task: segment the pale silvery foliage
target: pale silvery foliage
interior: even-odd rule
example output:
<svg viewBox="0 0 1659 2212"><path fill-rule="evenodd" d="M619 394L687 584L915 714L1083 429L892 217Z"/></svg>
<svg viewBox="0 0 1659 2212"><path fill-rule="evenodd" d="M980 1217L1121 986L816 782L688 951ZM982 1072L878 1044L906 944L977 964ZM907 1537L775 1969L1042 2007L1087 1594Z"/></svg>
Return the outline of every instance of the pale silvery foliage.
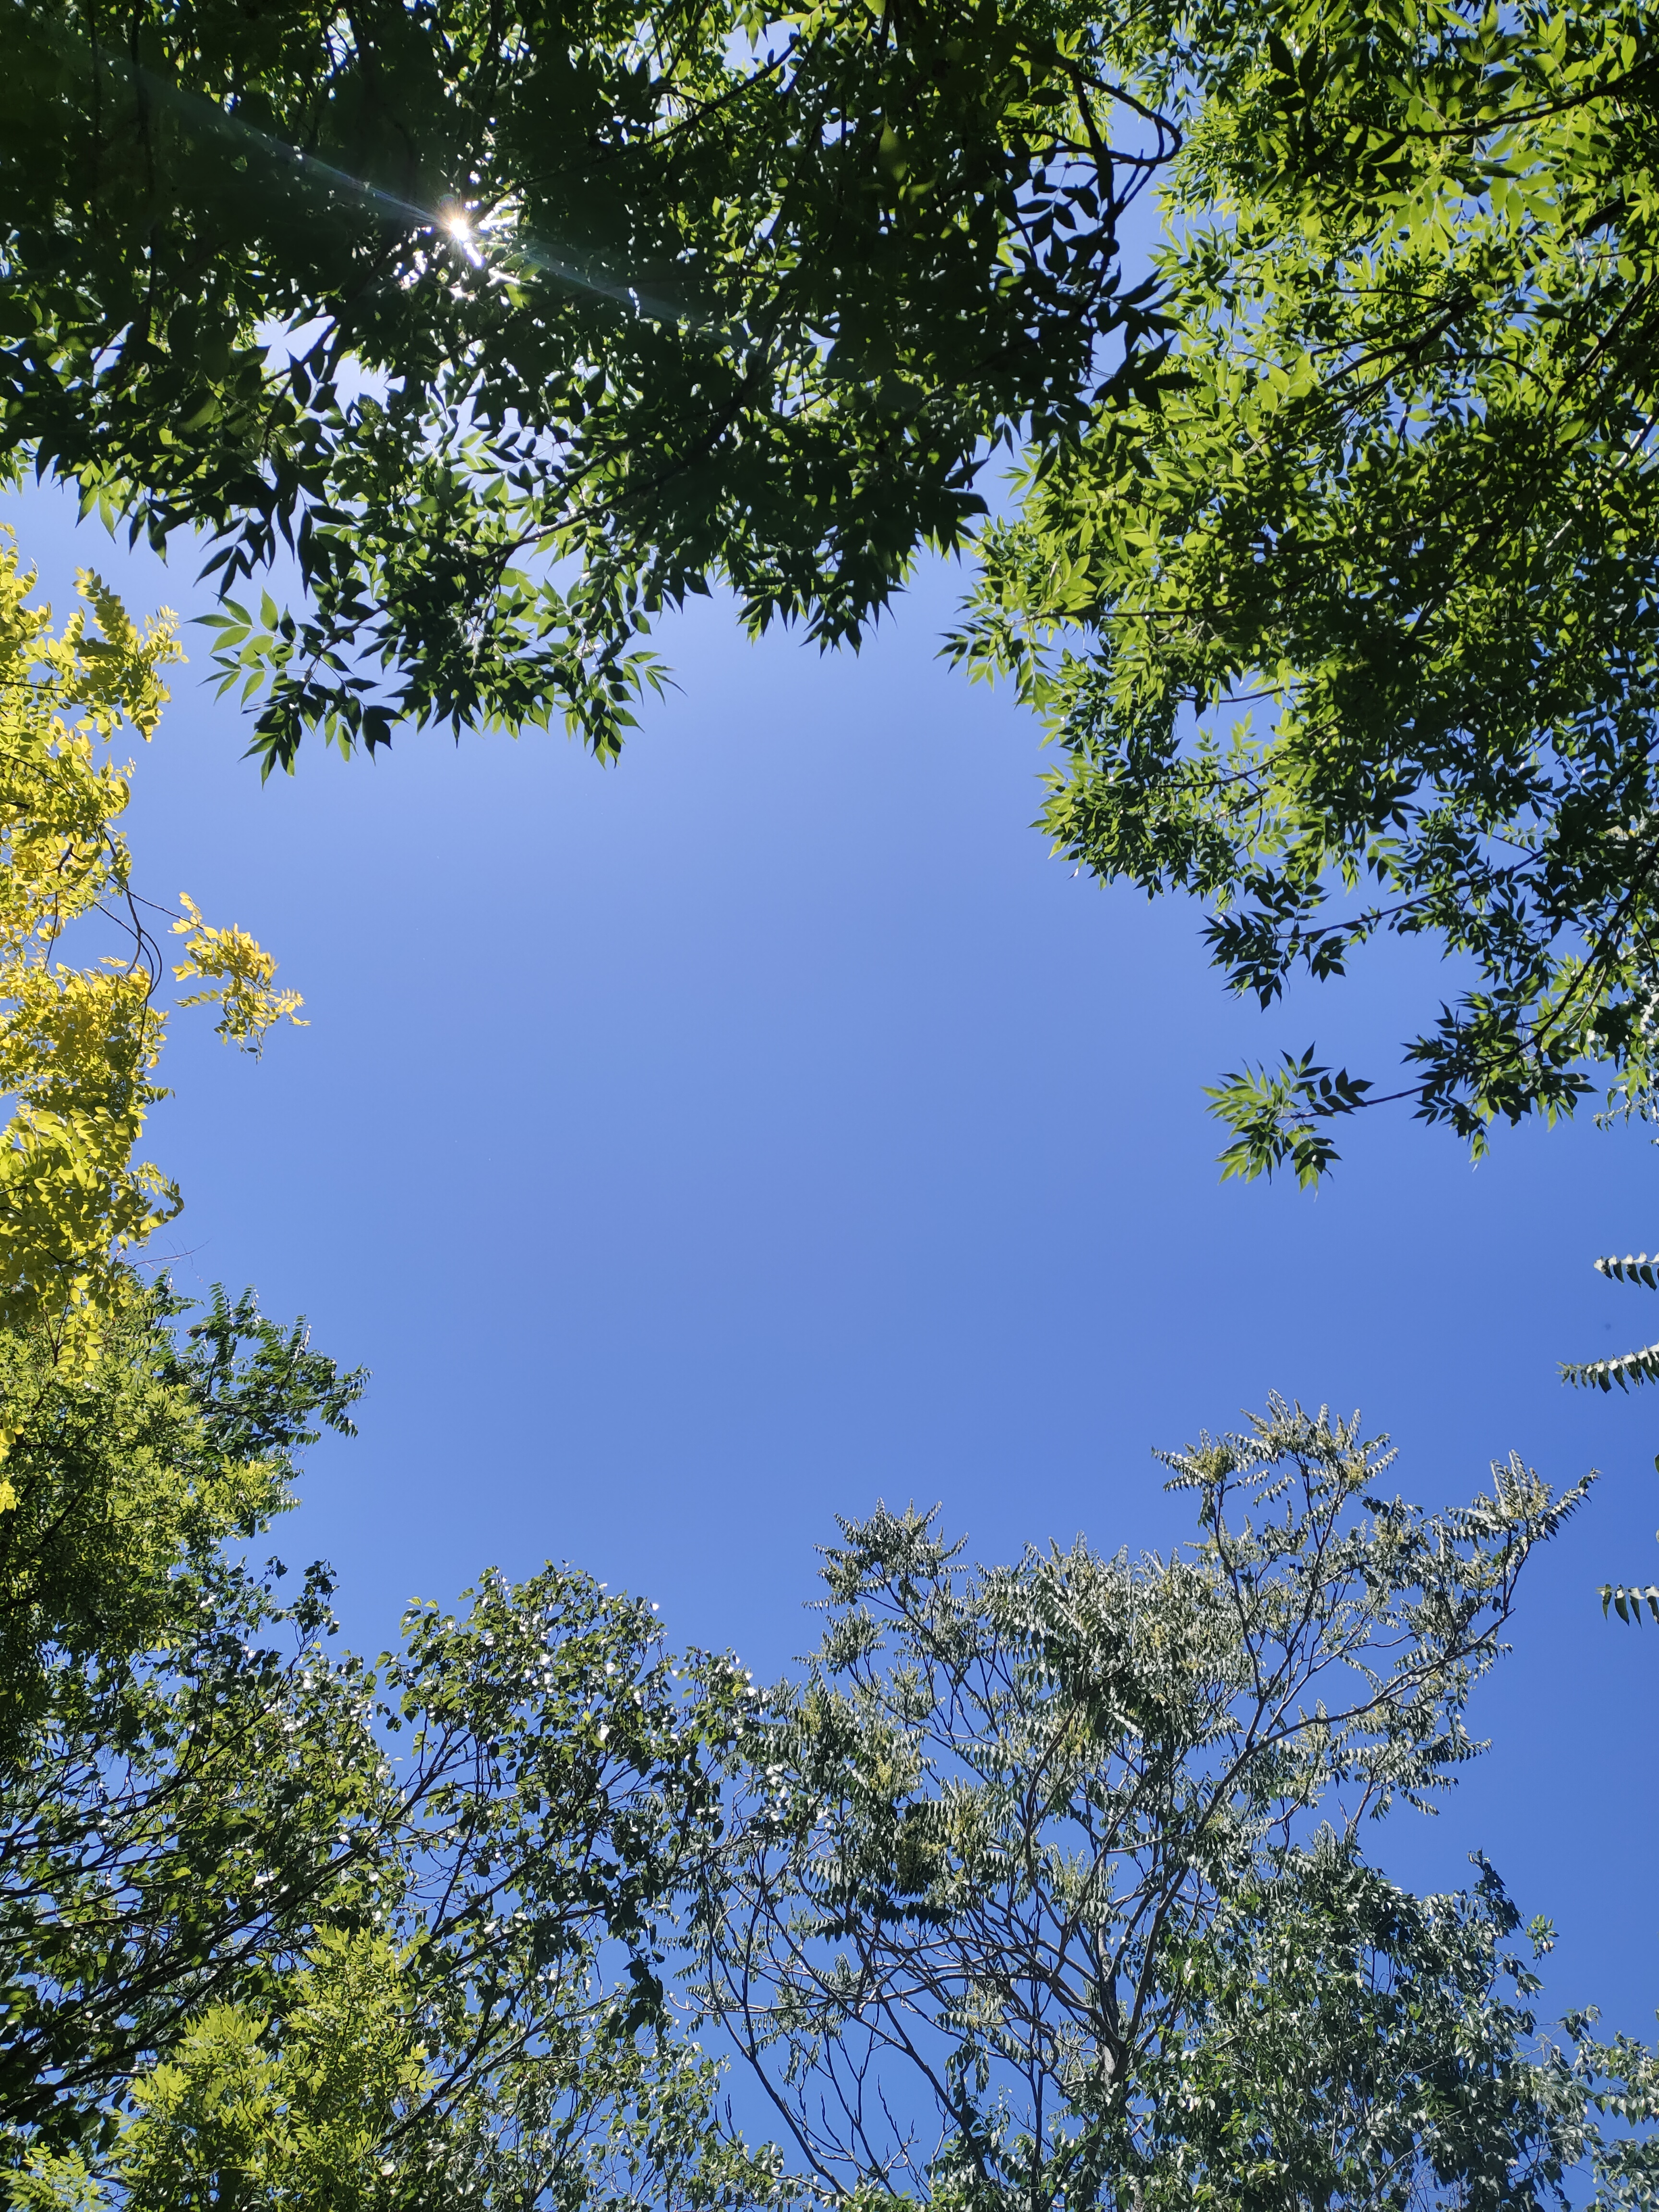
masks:
<svg viewBox="0 0 1659 2212"><path fill-rule="evenodd" d="M1198 1506L1197 1540L1168 1557L1031 1549L1013 1566L971 1568L925 1513L878 1510L825 1555L826 1632L800 1683L775 1692L745 1736L730 1847L702 1896L701 2000L756 2069L799 2156L827 2195L897 2195L956 2204L1366 2204L1533 2203L1585 2149L1583 2073L1559 2053L1530 2056L1532 1975L1500 1948L1518 1920L1486 1863L1467 1896L1413 1899L1364 1863L1361 1825L1396 1801L1427 1804L1478 1747L1465 1723L1469 1692L1498 1656L1522 1565L1583 1499L1584 1484L1558 1496L1517 1461L1493 1467L1492 1489L1463 1509L1427 1515L1384 1490L1391 1456L1347 1422L1274 1401L1249 1431L1170 1455L1174 1481Z"/></svg>

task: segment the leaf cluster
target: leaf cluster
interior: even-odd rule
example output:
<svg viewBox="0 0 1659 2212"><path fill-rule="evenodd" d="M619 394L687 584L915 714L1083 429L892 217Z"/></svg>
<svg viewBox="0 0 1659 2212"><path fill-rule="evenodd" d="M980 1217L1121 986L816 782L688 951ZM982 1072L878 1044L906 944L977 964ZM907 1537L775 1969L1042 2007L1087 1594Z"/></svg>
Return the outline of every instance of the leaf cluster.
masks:
<svg viewBox="0 0 1659 2212"><path fill-rule="evenodd" d="M49 1712L62 1716L74 1685L86 1695L88 1665L118 1668L170 1634L179 1616L179 1563L210 1561L226 1540L251 1537L292 1504L293 1452L317 1437L316 1421L349 1432L348 1412L364 1384L309 1347L302 1322L286 1332L263 1317L248 1293L233 1303L220 1291L181 1339L171 1325L187 1310L163 1289L145 1292L129 1277L106 1323L100 1352L88 1363L64 1363L52 1330L0 1334L0 1396L7 1418L6 1510L0 1516L0 1765L19 1759Z"/></svg>
<svg viewBox="0 0 1659 2212"><path fill-rule="evenodd" d="M1389 1454L1351 1423L1274 1402L1250 1431L1169 1456L1199 1516L1196 1542L1166 1559L1031 1551L1012 1567L969 1568L926 1514L877 1512L825 1555L826 1634L801 1680L763 1694L729 1656L666 1653L653 1607L555 1566L516 1586L490 1571L453 1610L417 1605L374 1667L335 1649L325 1568L285 1601L280 1562L254 1571L240 1548L287 1502L293 1455L325 1425L344 1430L362 1385L242 1297L191 1316L157 1291L140 1332L136 1295L77 1376L40 1354L48 1397L15 1447L15 1466L61 1508L33 1570L35 1648L0 1651L7 1682L28 1681L0 1760L0 2161L21 2212L416 2212L436 2201L550 2212L711 2212L902 2195L951 2206L1538 2206L1586 2171L1608 2205L1647 2202L1658 2100L1650 2055L1570 2023L1570 2049L1532 2048L1534 1975L1508 1948L1519 1918L1485 1862L1467 1895L1416 1899L1364 1864L1361 1826L1396 1799L1428 1803L1472 1753L1467 1698L1497 1654L1526 1558L1577 1505L1512 1462L1468 1509L1431 1516L1386 1493ZM719 2102L719 2070L676 2023L688 2000L757 2069L802 2170L747 2145ZM104 1557L113 1491L127 1553Z"/></svg>
<svg viewBox="0 0 1659 2212"><path fill-rule="evenodd" d="M82 605L57 634L48 609L28 602L34 580L9 541L0 543L0 1091L13 1104L0 1135L0 1324L27 1330L50 1324L61 1357L78 1358L125 1280L121 1256L179 1210L178 1189L152 1164L134 1160L148 1109L165 1094L152 1079L165 1040L165 1012L154 1003L160 961L131 880L131 855L118 823L129 799L129 775L106 750L125 725L149 738L167 696L161 670L182 657L166 613L141 634L116 596L88 571L79 574ZM296 994L274 990L274 961L245 932L210 929L186 897L187 960L174 973L205 982L182 1003L218 1005L220 1034L256 1051L269 1027L301 1004ZM97 917L112 926L119 951L74 965L61 959L65 933ZM9 1432L10 1411L0 1411L0 1447Z"/></svg>
<svg viewBox="0 0 1659 2212"><path fill-rule="evenodd" d="M1194 1494L1200 1535L1184 1553L1137 1560L1054 1548L1004 1568L969 1569L925 1513L878 1511L825 1556L827 1629L800 1684L781 1686L740 1740L732 1841L702 1899L700 1999L758 2072L799 2154L826 2194L872 2189L954 2205L1540 2203L1583 2147L1559 2129L1553 2075L1525 2058L1527 1975L1500 1949L1515 1915L1488 1870L1464 1898L1410 1899L1363 1864L1360 1829L1395 1800L1428 1803L1476 1748L1463 1720L1469 1689L1494 1660L1525 1557L1577 1506L1583 1486L1556 1498L1518 1462L1494 1468L1492 1491L1462 1510L1427 1516L1382 1490L1388 1456L1350 1423L1274 1401L1249 1432L1171 1455L1175 1486Z"/></svg>
<svg viewBox="0 0 1659 2212"><path fill-rule="evenodd" d="M1322 1124L1392 1097L1481 1146L1492 1121L1570 1113L1599 1071L1626 1108L1644 1109L1653 1079L1656 637L1656 69L1650 21L1635 5L1293 0L1227 9L1183 2L1137 21L1146 97L1166 100L1188 134L1168 179L1162 270L1176 339L1158 386L1033 462L1021 514L986 534L983 575L952 649L981 672L1010 672L1062 749L1042 819L1057 849L1100 878L1203 901L1210 952L1232 989L1271 1006L1297 974L1332 980L1378 937L1422 938L1456 960L1459 980L1406 1047L1400 1085L1310 1090L1298 1065L1229 1077L1216 1098L1235 1134L1229 1170L1319 1176L1334 1156Z"/></svg>
<svg viewBox="0 0 1659 2212"><path fill-rule="evenodd" d="M225 683L260 701L253 746L267 767L289 764L306 729L373 750L399 720L520 729L561 718L608 757L662 668L640 639L658 610L725 584L752 629L799 618L823 641L855 641L890 599L919 545L957 546L984 505L973 483L988 450L1017 433L1077 424L1097 387L1128 388L1159 339L1149 289L1119 287L1116 229L1128 201L1174 143L1166 125L1120 85L1107 32L1058 0L823 0L774 9L747 0L483 5L481 0L369 0L348 10L137 0L116 38L81 0L13 0L0 112L0 456L76 484L84 505L163 545L179 529L210 533L209 571L231 595L285 550L299 565L298 605L228 599L216 621Z"/></svg>
<svg viewBox="0 0 1659 2212"><path fill-rule="evenodd" d="M270 2207L379 2212L444 2200L582 2211L672 2202L689 2211L778 2197L777 2163L715 2124L716 2069L675 2034L662 1978L664 1921L685 1865L707 1854L722 1824L717 1758L751 1692L729 1662L672 1667L652 1608L552 1566L518 1587L489 1572L455 1613L412 1608L399 1646L374 1665L331 1648L331 1577L317 1565L287 1600L280 1561L256 1571L240 1553L289 1503L293 1455L326 1425L344 1431L362 1384L253 1306L221 1295L193 1318L166 1292L132 1291L75 1376L44 1350L0 1335L0 1350L40 1386L11 1462L20 1496L1 1525L0 1962L0 2156L20 2206Z"/></svg>

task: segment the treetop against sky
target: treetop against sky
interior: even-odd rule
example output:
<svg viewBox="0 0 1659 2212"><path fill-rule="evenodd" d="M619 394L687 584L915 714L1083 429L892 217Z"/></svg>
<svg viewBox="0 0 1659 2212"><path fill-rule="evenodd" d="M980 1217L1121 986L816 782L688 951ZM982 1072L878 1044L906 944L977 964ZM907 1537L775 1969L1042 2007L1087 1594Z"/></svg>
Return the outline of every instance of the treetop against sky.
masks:
<svg viewBox="0 0 1659 2212"><path fill-rule="evenodd" d="M216 575L232 591L288 546L300 565L301 611L232 631L235 666L262 697L255 743L267 762L288 763L305 727L374 748L403 720L520 727L562 717L608 755L658 665L639 641L653 611L724 581L753 628L791 617L828 641L858 639L923 544L959 545L984 503L973 487L986 453L1018 431L1076 426L1100 385L1103 337L1131 385L1157 319L1117 285L1116 224L1172 141L1120 85L1103 28L1047 3L876 14L855 0L777 14L741 4L557 9L385 4L336 11L142 4L112 44L89 10L15 4L0 179L8 244L0 308L12 354L0 420L4 447L161 541L182 526L216 533Z"/></svg>
<svg viewBox="0 0 1659 2212"><path fill-rule="evenodd" d="M751 630L788 620L823 643L858 642L927 547L975 550L982 574L957 649L980 670L1012 672L1062 746L1043 825L1091 873L1198 896L1228 984L1271 1004L1294 969L1332 978L1381 933L1425 936L1458 959L1449 997L1422 1015L1389 1085L1298 1048L1219 1085L1231 1172L1326 1170L1332 1121L1391 1097L1480 1143L1492 1120L1569 1112L1602 1073L1624 1103L1647 1103L1656 948L1650 879L1656 544L1651 487L1654 68L1639 8L1156 4L1111 20L1054 4L490 11L466 4L270 12L141 3L114 44L88 12L15 0L0 169L5 240L0 447L160 543L182 528L209 533L226 683L253 708L255 751L286 765L307 728L374 750L403 723L520 729L562 720L607 758L665 670L645 638L663 610L723 587ZM1126 216L1154 187L1173 225L1153 276L1121 252ZM985 465L1006 450L1031 472L1013 517L978 537ZM284 609L258 576L292 553L299 595Z"/></svg>

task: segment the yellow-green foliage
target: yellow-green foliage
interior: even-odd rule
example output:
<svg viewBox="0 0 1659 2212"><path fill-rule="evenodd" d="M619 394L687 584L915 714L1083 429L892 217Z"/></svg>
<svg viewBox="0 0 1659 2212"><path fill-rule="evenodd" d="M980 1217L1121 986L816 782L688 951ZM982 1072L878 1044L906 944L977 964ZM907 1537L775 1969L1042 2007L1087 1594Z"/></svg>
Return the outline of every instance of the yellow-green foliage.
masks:
<svg viewBox="0 0 1659 2212"><path fill-rule="evenodd" d="M230 2212L234 2207L282 2204L295 2212L364 2212L392 2199L395 2164L386 2154L398 2118L419 2100L427 2079L394 1950L383 1938L325 1933L293 1985L291 2004L278 2027L240 2006L216 2007L191 2028L174 2058L134 2086L137 2116L125 2134L118 2163L130 2212Z"/></svg>
<svg viewBox="0 0 1659 2212"><path fill-rule="evenodd" d="M7 1407L12 1440L0 1491L8 1510L0 1513L0 1761L9 1758L48 1698L53 1661L97 1652L112 1664L168 1638L178 1603L172 1577L179 1563L234 1535L250 1535L290 1504L287 1461L226 1452L210 1434L197 1398L178 1373L162 1299L131 1284L111 1307L87 1357L64 1361L55 1331L0 1332L0 1401Z"/></svg>
<svg viewBox="0 0 1659 2212"><path fill-rule="evenodd" d="M203 2013L185 2034L174 2057L133 2085L135 2115L125 2126L113 2163L126 2212L234 2212L281 2204L290 2212L369 2212L394 2200L398 2163L388 2153L400 2120L429 2085L396 1953L383 1938L326 1932L290 1984L291 2003L279 2022L239 2005L219 2005ZM79 2157L37 2156L10 2184L14 2203L27 2212L82 2212L103 2200L100 2186Z"/></svg>
<svg viewBox="0 0 1659 2212"><path fill-rule="evenodd" d="M0 1139L0 1327L54 1326L60 1358L84 1356L91 1318L107 1305L121 1279L118 1258L179 1210L178 1189L155 1165L134 1160L147 1108L163 1094L150 1079L163 1043L165 1016L154 1001L161 963L131 892L131 853L117 825L128 801L130 769L117 766L108 749L124 726L149 740L168 696L161 671L183 657L166 611L140 632L115 595L91 572L77 575L82 605L56 635L48 609L27 603L34 581L9 543L0 543L0 1093L14 1103ZM242 931L210 929L189 900L176 928L187 937L177 976L208 984L182 1003L220 1006L219 1033L255 1050L273 1022L296 1011L298 997L273 990L274 962ZM95 911L120 927L124 950L77 966L57 959L66 929ZM0 1418L0 1450L12 1426L9 1411Z"/></svg>
<svg viewBox="0 0 1659 2212"><path fill-rule="evenodd" d="M208 926L188 893L180 895L184 915L173 924L173 933L185 935L187 960L173 966L173 975L181 981L201 978L210 987L185 995L178 1001L184 1007L215 1003L222 1008L217 1033L258 1054L270 1027L284 1015L301 1027L296 1010L304 1003L299 993L273 988L276 962L253 938L234 926L224 930Z"/></svg>

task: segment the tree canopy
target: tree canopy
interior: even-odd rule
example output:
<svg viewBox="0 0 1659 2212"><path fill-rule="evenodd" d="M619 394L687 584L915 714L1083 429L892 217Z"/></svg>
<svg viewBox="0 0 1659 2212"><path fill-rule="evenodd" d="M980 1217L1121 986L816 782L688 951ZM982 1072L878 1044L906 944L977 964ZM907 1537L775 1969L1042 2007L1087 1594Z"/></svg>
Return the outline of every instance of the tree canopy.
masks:
<svg viewBox="0 0 1659 2212"><path fill-rule="evenodd" d="M750 1692L729 1663L675 1669L650 1607L554 1568L518 1587L488 1573L456 1613L417 1606L376 1668L331 1646L331 1577L317 1566L285 1601L279 1560L255 1569L239 1553L293 1501L294 1455L325 1425L343 1430L363 1384L242 1300L218 1297L204 1315L134 1286L82 1367L66 1376L42 1332L43 1391L14 1458L20 1499L0 1520L6 1627L0 1770L0 2167L20 2205L90 2205L107 2188L133 2207L416 2205L438 2187L470 2203L614 2204L653 2179L686 2208L772 2191L774 2174L714 2124L711 2068L670 2030L659 1973L662 1914L719 1814L708 1762Z"/></svg>
<svg viewBox="0 0 1659 2212"><path fill-rule="evenodd" d="M1656 64L1650 19L1636 6L1270 0L1264 5L1156 7L1136 16L1143 96L1164 100L1188 133L1168 179L1164 304L1178 335L1158 387L1036 455L1023 513L986 533L984 574L956 650L981 671L1012 671L1062 749L1042 818L1059 849L1097 876L1207 902L1206 939L1231 986L1271 1004L1295 973L1332 978L1379 934L1425 937L1455 957L1445 1005L1428 1009L1391 1095L1480 1144L1492 1119L1569 1111L1599 1068L1626 1104L1652 1104L1659 957L1654 837L1659 494L1655 489ZM1311 1182L1334 1158L1329 1122L1377 1099L1373 1079L1319 1064L1313 1050L1227 1078L1218 1094L1233 1173L1287 1166Z"/></svg>
<svg viewBox="0 0 1659 2212"><path fill-rule="evenodd" d="M242 1299L191 1318L161 1293L99 1339L100 1372L54 1383L76 1403L145 1379L176 1420L151 1465L152 1609L131 1632L48 1643L0 1761L0 2170L18 2212L416 2212L436 2200L550 2212L732 2212L793 2205L1065 2208L1542 2208L1587 2178L1606 2212L1651 2201L1659 2066L1642 2045L1597 2040L1589 2014L1540 2039L1517 1912L1484 1859L1465 1893L1416 1897L1366 1862L1363 1830L1391 1801L1444 1790L1468 1756L1468 1697L1498 1655L1528 1556L1577 1505L1513 1462L1463 1511L1425 1516L1388 1492L1389 1455L1352 1425L1275 1403L1253 1431L1170 1455L1200 1520L1188 1552L1133 1562L1076 1548L970 1570L923 1515L878 1512L829 1554L827 1635L803 1678L761 1692L728 1656L667 1653L653 1609L565 1567L514 1584L487 1572L454 1612L418 1605L375 1666L331 1648L330 1577L318 1568L285 1604L278 1562L255 1572L222 1545L288 1503L294 1451L346 1415L362 1385ZM719 2096L720 2071L685 2032L687 2011L732 2039L782 2119L784 2148L750 2148ZM223 1502L180 1523L168 1476L217 1464ZM78 1480L69 1510L96 1528L103 1488ZM45 1419L36 1458L71 1440L74 1424Z"/></svg>
<svg viewBox="0 0 1659 2212"><path fill-rule="evenodd" d="M116 30L90 5L9 0L0 110L0 458L74 483L85 501L163 544L181 528L211 533L210 570L232 592L286 547L297 562L304 603L225 613L227 677L261 698L255 743L267 763L289 763L305 728L375 747L400 720L520 727L562 715L603 755L615 750L634 696L661 672L639 636L657 609L726 583L752 627L797 617L824 641L856 638L899 583L920 544L958 545L983 504L973 484L988 451L1014 433L1077 423L1101 387L1131 388L1156 328L1145 294L1119 290L1115 236L1125 205L1172 142L1116 76L1103 27L1055 0L957 0L875 11L856 0L771 10L751 1L553 8L456 0L371 0L347 9L137 0Z"/></svg>
<svg viewBox="0 0 1659 2212"><path fill-rule="evenodd" d="M299 994L274 988L275 960L244 930L210 927L186 894L180 911L143 898L132 884L131 852L118 824L130 799L129 776L108 750L124 727L149 740L168 696L160 671L183 658L167 613L139 632L117 597L90 571L79 572L82 605L57 634L48 610L28 598L35 580L8 538L0 540L0 1092L14 1103L0 1135L0 1321L27 1329L49 1317L58 1326L58 1353L69 1357L126 1279L121 1256L178 1211L179 1192L155 1166L133 1159L149 1107L166 1094L152 1080L165 1042L166 1011L155 1002L165 963L148 917L165 913L185 941L173 978L198 985L178 1003L216 1006L220 1036L257 1053L269 1028L284 1017L298 1021ZM13 1393L0 1397L0 1459L14 1430ZM116 951L93 952L83 934L101 923ZM61 957L71 945L90 955L76 966Z"/></svg>
<svg viewBox="0 0 1659 2212"><path fill-rule="evenodd" d="M1443 1792L1475 1748L1464 1723L1469 1691L1494 1661L1528 1553L1577 1506L1583 1489L1556 1498L1520 1463L1494 1468L1492 1490L1459 1513L1423 1516L1386 1488L1390 1455L1358 1426L1276 1401L1250 1431L1170 1455L1174 1485L1194 1494L1200 1530L1190 1548L1138 1560L1054 1547L1004 1567L969 1566L925 1514L878 1511L826 1555L827 1631L801 1681L781 1685L741 1739L742 1814L702 1913L704 2002L762 2077L794 2151L825 2194L846 2198L869 2186L948 2208L1509 2206L1542 2207L1581 2161L1618 2203L1619 2130L1598 2136L1593 2096L1626 2097L1636 2117L1652 2117L1654 2078L1638 2052L1599 2048L1581 2021L1571 2051L1534 2046L1535 1978L1507 1948L1520 1918L1486 1863L1466 1895L1414 1898L1364 1863L1364 1827L1392 1802ZM1652 2167L1642 2152L1628 2177L1635 2203Z"/></svg>
<svg viewBox="0 0 1659 2212"><path fill-rule="evenodd" d="M658 611L724 585L752 628L795 619L824 643L858 639L924 545L979 549L983 572L955 649L981 672L1011 671L1065 750L1042 817L1060 850L1101 877L1205 900L1212 953L1232 987L1272 1003L1296 973L1333 978L1380 934L1430 938L1460 963L1447 1002L1427 1009L1393 1089L1300 1049L1221 1082L1229 1172L1326 1170L1334 1120L1392 1097L1481 1143L1492 1120L1570 1111L1601 1073L1625 1107L1652 1103L1656 939L1652 879L1654 59L1640 8L1297 0L1158 0L1119 21L1048 0L542 9L448 0L324 11L135 0L115 37L80 4L10 0L12 67L0 92L0 464L55 475L155 542L206 532L224 684L256 704L255 751L288 765L306 729L373 750L402 721L520 729L561 718L608 757L662 668L643 637ZM1131 200L1160 181L1170 229L1153 276L1125 283L1118 239ZM999 447L1022 450L1029 475L1015 514L981 532L980 474ZM296 601L244 589L291 553Z"/></svg>
<svg viewBox="0 0 1659 2212"><path fill-rule="evenodd" d="M1026 448L1024 509L988 529L958 656L1016 678L1064 748L1045 820L1095 873L1208 898L1217 959L1265 1002L1387 932L1436 937L1475 978L1407 1050L1417 1110L1480 1141L1493 1116L1570 1110L1600 1061L1632 1110L1659 1112L1654 899L1651 58L1638 10L1163 0L1111 26L1054 0L547 11L441 0L346 9L135 1L118 28L79 0L14 0L0 112L0 462L57 477L154 542L206 532L225 684L256 701L264 766L289 765L306 730L374 750L398 721L571 726L608 756L659 667L641 639L658 610L724 584L748 621L856 641L923 544L965 545L996 448ZM1392 1493L1382 1443L1277 1401L1251 1431L1170 1455L1196 1541L1138 1561L1085 1545L970 1568L923 1514L877 1511L826 1555L827 1632L802 1674L762 1694L729 1654L671 1654L652 1608L565 1565L413 1608L374 1663L337 1645L331 1572L249 1556L291 1499L297 1452L349 1419L362 1380L223 1293L197 1316L126 1262L175 1194L134 1157L159 1048L158 955L135 903L112 737L153 728L173 641L85 577L86 616L55 635L12 556L0 561L0 1086L18 1103L0 1152L0 2175L21 2212L421 2212L440 2200L520 2212L927 2203L942 2212L1540 2210L1587 2180L1609 2209L1659 2196L1659 2059L1579 2014L1542 2033L1517 1910L1485 1858L1462 1893L1418 1897L1368 1862L1367 1822L1450 1786L1529 1554L1577 1507L1515 1460L1464 1510L1425 1514ZM1373 1085L1305 1054L1223 1086L1232 1169L1320 1174ZM183 901L177 975L246 1043L294 1007L258 945ZM1167 167L1173 231L1157 282L1123 290L1117 233L1131 197ZM784 2143L750 2148L691 2029L722 2039L768 2099ZM125 956L77 969L55 963L65 927L125 911ZM234 598L291 552L298 605ZM1604 1388L1649 1375L1642 1353L1573 1372Z"/></svg>
<svg viewBox="0 0 1659 2212"><path fill-rule="evenodd" d="M1394 1088L1300 1050L1220 1084L1229 1172L1326 1170L1334 1120L1391 1097L1480 1144L1492 1119L1570 1111L1601 1071L1626 1107L1651 1103L1656 937L1652 889L1654 64L1640 9L1265 0L1237 9L1163 0L1117 21L1048 0L540 10L450 0L325 11L136 0L116 39L82 6L10 0L14 65L0 94L0 463L55 475L155 542L206 532L223 682L257 705L254 744L266 767L289 763L306 729L373 750L402 721L520 729L561 719L608 757L663 668L643 638L658 611L723 585L751 628L795 619L824 643L858 639L924 545L978 549L983 572L954 649L981 672L1011 671L1065 750L1042 817L1060 850L1101 877L1202 898L1213 954L1232 987L1272 1003L1296 973L1334 978L1379 934L1429 937L1461 963L1447 1003L1428 1009ZM1153 276L1124 281L1118 237L1131 201L1160 182L1170 228ZM1014 515L981 532L980 474L1000 447L1024 452L1028 480ZM291 553L298 597L244 589Z"/></svg>

